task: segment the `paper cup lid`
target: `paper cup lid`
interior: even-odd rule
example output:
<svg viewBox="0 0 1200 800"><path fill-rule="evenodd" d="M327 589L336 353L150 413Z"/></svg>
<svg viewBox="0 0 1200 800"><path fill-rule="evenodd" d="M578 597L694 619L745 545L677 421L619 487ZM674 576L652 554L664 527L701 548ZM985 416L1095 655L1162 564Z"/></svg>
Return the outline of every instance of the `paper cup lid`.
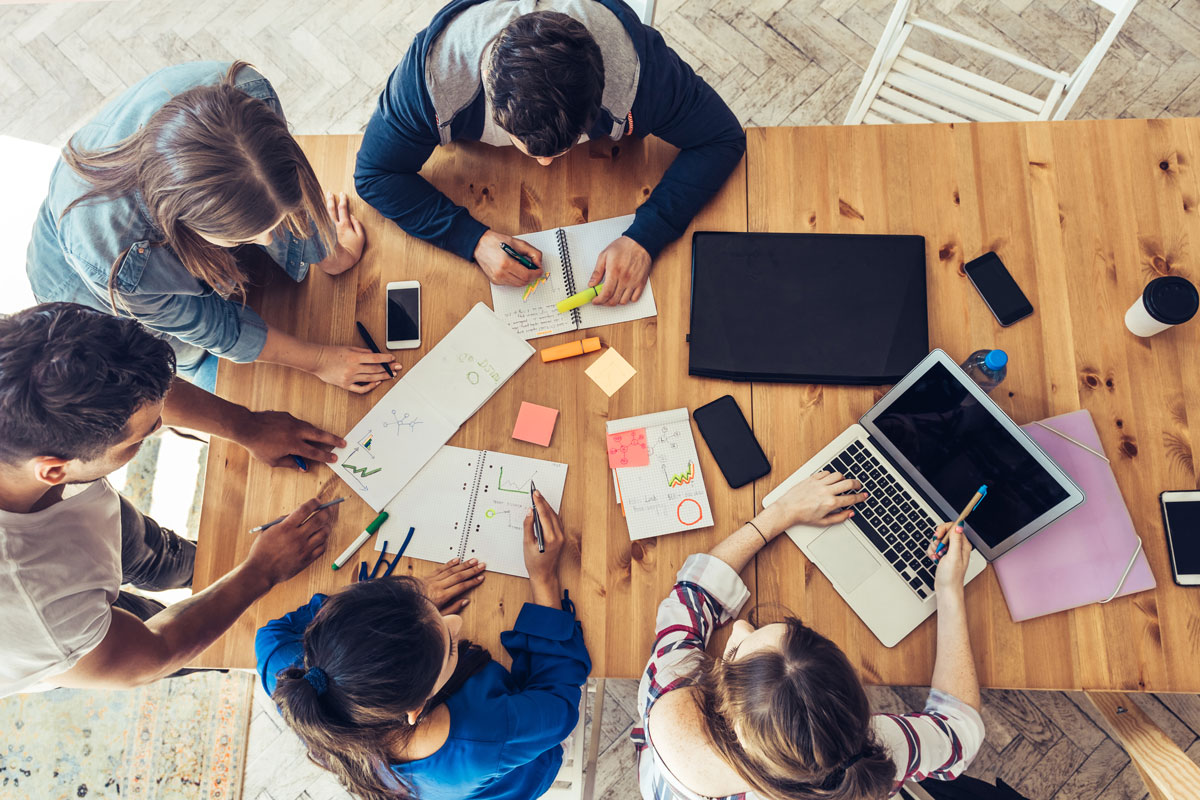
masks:
<svg viewBox="0 0 1200 800"><path fill-rule="evenodd" d="M1152 280L1145 288L1143 294L1144 307L1151 317L1163 324L1174 325L1186 322L1194 316L1200 306L1200 294L1188 280L1180 276L1164 276Z"/></svg>

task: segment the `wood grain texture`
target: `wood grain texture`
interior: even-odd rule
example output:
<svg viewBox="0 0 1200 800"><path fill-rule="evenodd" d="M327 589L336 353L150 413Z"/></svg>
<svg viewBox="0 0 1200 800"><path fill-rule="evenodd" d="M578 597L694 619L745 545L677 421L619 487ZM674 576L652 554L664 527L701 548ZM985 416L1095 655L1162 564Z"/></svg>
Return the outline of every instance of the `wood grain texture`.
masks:
<svg viewBox="0 0 1200 800"><path fill-rule="evenodd" d="M597 355L544 364L536 355L452 438L450 444L567 462L569 469L562 511L569 541L562 565L563 582L576 602L597 676L639 676L648 654L656 608L688 554L706 549L752 514L753 489L730 490L703 444L697 443L717 525L700 530L631 544L615 498L604 446L604 421L682 406L692 409L729 392L750 412L750 386L687 378L686 341L690 271L689 235L662 252L651 275L659 312L657 318L591 330L623 355L639 373L610 400L583 373ZM591 142L544 169L512 149L463 144L438 149L422 174L481 221L504 232L521 233L631 213L647 196L677 152L661 141ZM382 341L386 281L416 279L423 285L423 347L397 353L400 364L408 369L478 301L491 302L483 272L454 256L408 236L356 198L351 207L367 228L368 246L360 266L334 279L316 271L298 286L279 276L255 292L250 301L272 325L313 341L358 345L354 322L360 320ZM311 496L346 496L326 557L254 605L198 662L206 666L253 667L253 635L258 626L305 603L314 591L333 592L352 579L351 570L333 573L327 564L375 515L325 466L306 473L267 469L227 442L214 442L210 454L196 568L196 589L210 584L245 556L251 542L250 527L286 511ZM324 384L311 376L271 365L221 363L218 392L253 409L284 409L336 433L346 432L381 397L386 385L363 398ZM528 593L526 580L490 573L465 613L464 633L502 657L498 634L510 628ZM324 187L353 193L351 177L359 136L299 137ZM745 171L740 166L721 192L698 216L693 227L714 230L746 230ZM509 438L522 400L561 410L551 447L544 448ZM429 574L436 565L406 558L402 568L419 576ZM535 340L538 349L582 337L582 332ZM360 557L376 558L369 545Z"/></svg>
<svg viewBox="0 0 1200 800"><path fill-rule="evenodd" d="M1019 424L1084 407L1091 412L1157 579L1157 590L1014 625L990 569L967 588L970 623L982 683L990 687L1194 692L1200 689L1200 608L1197 592L1172 583L1157 499L1159 490L1197 487L1191 439L1200 415L1200 327L1193 323L1144 341L1126 332L1122 314L1151 277L1174 273L1200 281L1195 244L1200 238L1200 181L1194 166L1200 156L1200 120L1123 120L1062 123L748 129L749 230L916 234L926 236L931 344L960 360L979 347L1004 347L1012 357L1007 380L993 397ZM894 649L884 649L792 542L781 538L757 560L758 602L784 604L841 645L870 682L926 684L933 670L935 619L931 618ZM756 502L873 404L885 388L755 384L753 425L775 469L755 487ZM1032 318L1000 329L962 272L963 262L989 250L998 252L1038 310Z"/></svg>
<svg viewBox="0 0 1200 800"><path fill-rule="evenodd" d="M1148 789L1152 800L1189 800L1195 797L1200 783L1200 766L1192 762L1172 739L1166 734L1125 694L1114 692L1088 692L1088 698L1110 723Z"/></svg>

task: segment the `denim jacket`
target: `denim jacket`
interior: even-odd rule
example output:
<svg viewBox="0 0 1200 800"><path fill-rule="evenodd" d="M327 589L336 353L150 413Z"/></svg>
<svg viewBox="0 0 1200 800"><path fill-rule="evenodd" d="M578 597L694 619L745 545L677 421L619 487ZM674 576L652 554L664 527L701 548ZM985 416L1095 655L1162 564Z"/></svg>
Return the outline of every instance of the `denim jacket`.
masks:
<svg viewBox="0 0 1200 800"><path fill-rule="evenodd" d="M238 299L227 299L189 273L169 246L152 244L163 241L164 235L155 225L139 193L87 201L60 218L65 207L88 191L91 185L60 159L52 172L48 196L37 216L27 256L27 273L38 301L74 301L112 314L108 286L112 263L128 248L116 276L119 314L134 316L147 327L166 336L175 349L181 372L189 374L208 352L240 363L258 359L266 341L267 327L261 317ZM123 93L71 138L79 149L94 150L110 147L138 131L171 97L196 86L218 84L231 65L227 62L193 62L160 69ZM300 239L284 232L264 251L296 281L304 280L310 265L326 257L319 238ZM267 103L275 113L284 116L273 86L257 71L244 67L235 78L236 87Z"/></svg>

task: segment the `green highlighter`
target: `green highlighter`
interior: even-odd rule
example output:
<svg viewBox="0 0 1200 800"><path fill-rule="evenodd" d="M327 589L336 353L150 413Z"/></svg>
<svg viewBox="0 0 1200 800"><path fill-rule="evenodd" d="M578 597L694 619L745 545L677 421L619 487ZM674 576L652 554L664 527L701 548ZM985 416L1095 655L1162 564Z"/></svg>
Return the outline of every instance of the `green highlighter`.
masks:
<svg viewBox="0 0 1200 800"><path fill-rule="evenodd" d="M567 312L578 308L592 301L603 290L604 284L600 283L583 291L569 297L561 301L556 304L556 309L561 313Z"/></svg>

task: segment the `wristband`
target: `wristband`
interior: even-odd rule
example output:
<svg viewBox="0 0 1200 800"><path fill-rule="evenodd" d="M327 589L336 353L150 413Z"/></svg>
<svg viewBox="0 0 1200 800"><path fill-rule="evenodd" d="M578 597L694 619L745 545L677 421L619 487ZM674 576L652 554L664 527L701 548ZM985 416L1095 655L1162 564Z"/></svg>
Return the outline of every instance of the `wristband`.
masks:
<svg viewBox="0 0 1200 800"><path fill-rule="evenodd" d="M760 536L763 540L765 545L769 542L762 532L752 520L746 523L753 528Z"/></svg>

